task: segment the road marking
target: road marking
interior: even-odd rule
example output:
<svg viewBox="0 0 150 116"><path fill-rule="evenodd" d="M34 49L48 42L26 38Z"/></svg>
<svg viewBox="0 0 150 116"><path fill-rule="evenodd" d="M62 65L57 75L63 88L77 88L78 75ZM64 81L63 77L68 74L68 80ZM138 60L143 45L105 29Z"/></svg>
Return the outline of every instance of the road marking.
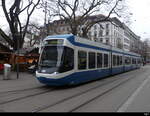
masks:
<svg viewBox="0 0 150 116"><path fill-rule="evenodd" d="M142 86L139 86L136 90L128 99L118 110L117 112L125 112L127 109L130 104L131 106L131 104L139 93L147 83L149 81L150 77L148 77L148 78L144 80L144 82L140 85Z"/></svg>

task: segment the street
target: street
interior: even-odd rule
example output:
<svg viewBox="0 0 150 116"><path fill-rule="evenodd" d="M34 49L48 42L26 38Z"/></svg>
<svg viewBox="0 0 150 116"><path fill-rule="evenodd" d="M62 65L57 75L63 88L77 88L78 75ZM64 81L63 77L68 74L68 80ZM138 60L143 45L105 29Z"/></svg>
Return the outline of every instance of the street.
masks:
<svg viewBox="0 0 150 116"><path fill-rule="evenodd" d="M22 74L20 71L19 79L16 79L16 73L12 72L9 80L3 80L3 76L4 75L0 74L0 112L149 112L150 110L150 66L147 65L139 69L116 75L103 79L87 83L81 85L69 87L60 87L46 86L39 83L36 79L35 75L28 73L23 72Z"/></svg>

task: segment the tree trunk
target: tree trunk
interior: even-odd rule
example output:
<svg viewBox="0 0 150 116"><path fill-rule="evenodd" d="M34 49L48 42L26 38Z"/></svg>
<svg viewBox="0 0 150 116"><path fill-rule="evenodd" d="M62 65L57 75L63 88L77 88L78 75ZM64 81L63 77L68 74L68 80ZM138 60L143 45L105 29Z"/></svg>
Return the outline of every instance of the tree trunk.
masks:
<svg viewBox="0 0 150 116"><path fill-rule="evenodd" d="M21 49L23 46L23 38L19 35L15 35L13 36L14 40L14 44L15 43L13 46L15 52L17 49Z"/></svg>

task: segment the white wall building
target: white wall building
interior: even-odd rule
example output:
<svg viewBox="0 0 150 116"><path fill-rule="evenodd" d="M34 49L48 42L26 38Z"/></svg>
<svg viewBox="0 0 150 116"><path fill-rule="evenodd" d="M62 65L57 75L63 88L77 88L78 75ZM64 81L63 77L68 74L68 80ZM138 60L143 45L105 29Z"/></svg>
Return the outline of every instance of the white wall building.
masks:
<svg viewBox="0 0 150 116"><path fill-rule="evenodd" d="M91 40L92 40L103 43L108 45L112 45L111 46L123 49L123 45L124 39L123 40L124 34L124 30L120 25L115 23L116 22L110 21L104 21L106 22L102 22L94 25L90 30L88 34L89 38L91 38Z"/></svg>
<svg viewBox="0 0 150 116"><path fill-rule="evenodd" d="M133 47L131 46L138 46L136 45L132 45L138 43L139 42L135 42L136 40L140 41L136 38L140 38L132 32L127 26L118 19L115 17L112 18L110 18L106 21L98 23L92 26L88 33L88 39L105 44L122 49L126 51L131 51L131 47L133 50ZM70 32L70 28L67 22L62 20L57 20L59 21L54 21L54 22L50 24L51 28L50 31L52 35L55 34L69 34ZM97 15L93 16L92 17L92 18L87 19L91 21L96 19L94 18L100 18L101 15L95 16ZM80 26L79 31L83 31ZM83 32L79 32L81 33Z"/></svg>
<svg viewBox="0 0 150 116"><path fill-rule="evenodd" d="M133 32L123 23L115 17L114 18L110 18L108 21L102 22L99 23L94 25L90 30L88 34L89 38L91 38L91 40L103 43L109 45L113 46L114 47L122 49L126 51L128 51L137 52L138 50L138 44L140 40L140 37L138 36Z"/></svg>

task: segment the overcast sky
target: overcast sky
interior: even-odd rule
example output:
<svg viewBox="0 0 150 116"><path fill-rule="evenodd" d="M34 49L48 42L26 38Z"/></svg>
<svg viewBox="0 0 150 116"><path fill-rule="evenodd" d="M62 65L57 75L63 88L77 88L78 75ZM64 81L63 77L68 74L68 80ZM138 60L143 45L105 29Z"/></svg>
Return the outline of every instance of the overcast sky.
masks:
<svg viewBox="0 0 150 116"><path fill-rule="evenodd" d="M132 13L133 13L132 17L131 18L132 23L131 23L130 27L133 32L138 35L141 36L141 39L150 38L150 0L126 0L128 1L127 3L131 12ZM34 13L33 17L35 17L31 20L35 20L41 23L42 25L44 22L44 14L40 13L40 16L39 13L35 12ZM4 20L6 19L3 16L3 12L1 8L0 11L0 27L4 29L5 30L7 30L8 29L6 25L7 24ZM40 17L37 17L37 13L38 15ZM39 18L42 17L42 20Z"/></svg>
<svg viewBox="0 0 150 116"><path fill-rule="evenodd" d="M150 38L150 0L128 0L128 4L132 13L133 13L132 20L131 28L133 31L134 32L138 35L141 36L141 39Z"/></svg>

